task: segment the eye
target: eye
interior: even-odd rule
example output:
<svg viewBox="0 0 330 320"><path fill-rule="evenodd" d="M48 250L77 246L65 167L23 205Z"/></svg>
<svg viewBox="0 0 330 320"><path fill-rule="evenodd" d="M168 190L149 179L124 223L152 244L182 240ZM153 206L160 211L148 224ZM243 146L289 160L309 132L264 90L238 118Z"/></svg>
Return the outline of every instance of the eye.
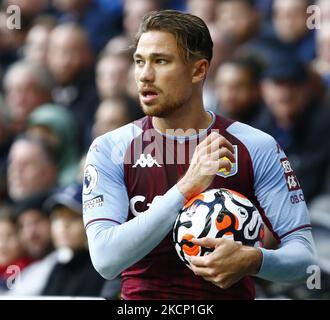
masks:
<svg viewBox="0 0 330 320"><path fill-rule="evenodd" d="M142 59L135 59L134 61L135 65L139 66L143 66L144 62Z"/></svg>
<svg viewBox="0 0 330 320"><path fill-rule="evenodd" d="M156 59L156 63L159 64L163 65L167 63L167 60L160 58L158 59Z"/></svg>

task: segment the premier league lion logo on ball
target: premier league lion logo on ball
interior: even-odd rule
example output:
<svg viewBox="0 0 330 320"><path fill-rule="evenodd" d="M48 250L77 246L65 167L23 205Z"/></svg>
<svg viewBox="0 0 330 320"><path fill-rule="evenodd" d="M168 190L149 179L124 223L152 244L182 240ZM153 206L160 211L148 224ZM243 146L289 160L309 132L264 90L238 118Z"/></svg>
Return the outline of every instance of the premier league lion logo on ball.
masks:
<svg viewBox="0 0 330 320"><path fill-rule="evenodd" d="M193 244L190 240L193 238L201 238L205 237L212 238L219 238L223 237L238 241L245 245L259 247L261 246L264 232L264 225L260 214L256 207L244 196L234 191L221 188L223 189L212 189L200 194L189 201L180 212L175 222L173 230L173 239L175 244L175 248L182 261L190 268L190 263L189 261L191 256L203 256L213 251L213 248L206 248Z"/></svg>

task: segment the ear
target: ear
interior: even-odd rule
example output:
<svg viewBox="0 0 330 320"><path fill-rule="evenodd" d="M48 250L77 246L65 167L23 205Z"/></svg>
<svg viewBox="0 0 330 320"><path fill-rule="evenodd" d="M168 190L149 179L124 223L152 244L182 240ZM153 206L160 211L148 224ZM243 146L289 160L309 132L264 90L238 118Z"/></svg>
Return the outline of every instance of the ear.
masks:
<svg viewBox="0 0 330 320"><path fill-rule="evenodd" d="M198 60L194 63L192 71L192 83L195 84L199 82L204 81L207 75L207 74L209 67L209 62L205 59L201 59L199 60Z"/></svg>

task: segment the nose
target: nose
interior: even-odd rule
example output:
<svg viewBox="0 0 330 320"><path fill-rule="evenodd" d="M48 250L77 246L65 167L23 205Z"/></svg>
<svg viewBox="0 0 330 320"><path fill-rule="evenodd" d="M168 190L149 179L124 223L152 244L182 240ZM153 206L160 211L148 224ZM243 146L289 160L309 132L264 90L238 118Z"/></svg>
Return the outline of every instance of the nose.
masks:
<svg viewBox="0 0 330 320"><path fill-rule="evenodd" d="M154 70L150 64L151 63L145 63L143 67L140 68L139 75L139 81L143 83L150 83L154 82L155 78L155 74Z"/></svg>

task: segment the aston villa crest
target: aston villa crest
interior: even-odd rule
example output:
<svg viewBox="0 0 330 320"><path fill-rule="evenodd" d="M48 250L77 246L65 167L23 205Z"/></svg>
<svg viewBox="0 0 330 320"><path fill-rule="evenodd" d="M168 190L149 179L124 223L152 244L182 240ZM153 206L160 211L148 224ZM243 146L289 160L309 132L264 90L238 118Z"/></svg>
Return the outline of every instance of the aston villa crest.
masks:
<svg viewBox="0 0 330 320"><path fill-rule="evenodd" d="M234 151L235 163L232 163L231 170L229 171L224 168L222 168L218 171L217 175L222 177L227 178L235 175L238 171L238 149L237 145L233 145ZM227 159L229 158L225 157L223 158Z"/></svg>

